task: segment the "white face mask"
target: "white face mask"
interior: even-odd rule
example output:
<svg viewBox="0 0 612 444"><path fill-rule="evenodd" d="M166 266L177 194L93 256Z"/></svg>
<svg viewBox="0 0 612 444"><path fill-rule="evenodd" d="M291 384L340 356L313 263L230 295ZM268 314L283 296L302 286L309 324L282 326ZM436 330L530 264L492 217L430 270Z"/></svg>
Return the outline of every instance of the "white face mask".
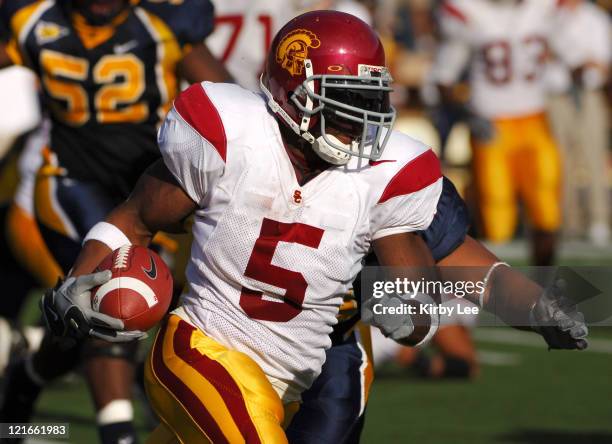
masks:
<svg viewBox="0 0 612 444"><path fill-rule="evenodd" d="M317 154L326 161L335 165L345 165L352 156L375 160L381 157L396 116L396 110L388 104L388 93L393 89L389 86L392 80L386 67L359 65L359 75L312 75L312 66L309 60L305 60L306 80L295 90L291 100L304 116L298 125L273 99L266 87L261 83L262 90L268 98L268 105L299 135L309 142ZM355 138L349 143L344 143L328 131L326 117L323 112L330 118L335 118L361 126L361 135ZM310 118L318 114L320 135L315 138L309 131ZM314 91L315 80L320 84L320 94Z"/></svg>

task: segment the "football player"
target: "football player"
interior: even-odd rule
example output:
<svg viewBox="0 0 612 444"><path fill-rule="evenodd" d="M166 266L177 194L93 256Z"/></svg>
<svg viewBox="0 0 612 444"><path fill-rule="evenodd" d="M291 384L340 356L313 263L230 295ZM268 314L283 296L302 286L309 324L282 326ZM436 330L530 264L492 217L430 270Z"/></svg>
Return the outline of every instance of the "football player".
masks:
<svg viewBox="0 0 612 444"><path fill-rule="evenodd" d="M348 298L341 308L338 317L342 321L331 334L332 347L326 351L325 363L319 376L313 386L303 394L301 408L294 417L286 432L291 442L321 442L326 439L342 442L344 436L358 436L364 407L364 395L368 393L373 377L371 362L365 351L370 349L368 330L354 328L356 321L356 302L354 296ZM297 1L263 1L226 0L215 1L216 25L214 32L205 40L212 53L221 59L239 85L257 92L260 91L259 80L272 37L287 20L298 13ZM311 6L309 2L301 2L305 6ZM330 8L321 8L330 10L333 2L328 2ZM330 411L338 414L324 414Z"/></svg>
<svg viewBox="0 0 612 444"><path fill-rule="evenodd" d="M480 122L490 121L493 128L472 134L473 156L473 175L477 193L483 231L487 239L496 242L507 242L514 234L517 224L518 211L517 198L525 205L532 232L533 260L536 265L549 265L553 263L556 247L556 234L561 222L559 198L560 184L560 164L559 153L548 126L545 114L545 92L541 74L550 48L554 45L553 34L561 31L554 28L558 2L554 0L509 0L503 1L481 0L446 0L441 7L441 24L445 37L437 57L433 71L433 76L442 89L442 96L452 103L451 86L458 81L465 67L469 65L469 78L471 90L470 110Z"/></svg>
<svg viewBox="0 0 612 444"><path fill-rule="evenodd" d="M317 11L296 17L280 30L272 43L262 80L263 97L234 85L205 82L190 87L177 98L158 135L163 158L146 171L127 200L91 229L70 275L62 285L46 293L41 304L50 328L58 334L88 335L115 340L129 340L141 333L124 331L122 322L92 311L87 301L91 287L108 281L110 272L91 273L107 253L126 243L147 245L157 230L174 226L195 211L194 242L188 271L189 292L165 322L156 339L147 367L148 396L162 421L151 442L288 442L282 426L290 421L301 395L319 374L341 299L361 268L361 260L372 247L383 266L433 265L431 254L415 231L429 228L444 186L437 159L428 147L392 129L395 113L388 101L390 82L381 43L369 26L350 15L331 11ZM403 325L386 333L415 346L431 337L438 319L429 315L405 317ZM502 293L499 300L486 302L504 303L516 318L528 318L537 299L531 294L510 303ZM567 333L567 347L581 347L585 332ZM552 310L559 319L568 319L559 306Z"/></svg>
<svg viewBox="0 0 612 444"><path fill-rule="evenodd" d="M45 124L26 137L22 149L14 155L17 159L14 173L2 171L0 177L8 174L14 178L16 188L9 201L0 205L0 226L2 226L0 280L8 285L7 296L0 301L0 316L6 317L7 321L0 318L0 343L10 344L16 343L24 350L36 350L44 333L44 328L40 326L21 327L19 315L30 291L36 288L46 288L55 282L61 271L45 244L36 224L33 212L33 202L34 180L36 172L41 163L40 150L47 139L49 125ZM1 356L14 347L4 347L0 344L0 377L4 374L5 366L21 358L23 354L11 352L8 356ZM14 328L10 331L2 330L2 323L6 325L13 324ZM5 265L7 258L9 262Z"/></svg>
<svg viewBox="0 0 612 444"><path fill-rule="evenodd" d="M160 156L156 141L157 126L169 108L176 94L179 75L191 82L205 79L225 80L230 77L202 43L212 28L212 5L206 0L167 1L89 0L55 0L47 1L18 0L2 3L1 17L10 27L12 37L5 51L0 51L0 64L20 63L32 68L40 78L45 104L50 113L51 123L50 144L44 149L43 162L36 179L34 212L44 240L63 272L67 273L79 250L84 234L114 206L125 198L142 171ZM87 341L72 347L61 346L49 337L34 356L16 366L11 373L0 413L4 421L21 422L28 420L35 400L44 384L74 367L82 353L96 409L101 439L106 443L119 442L122 438L135 440L130 399L134 345L110 346L106 342Z"/></svg>
<svg viewBox="0 0 612 444"><path fill-rule="evenodd" d="M370 336L370 327L360 324L359 303L362 297L359 275L354 282L354 296L346 299L339 310L339 320L331 335L332 345L326 353L326 359L321 372L310 388L303 393L300 408L287 429L289 442L299 444L322 443L353 443L359 441L365 418L365 412L374 375L373 351ZM439 263L462 245L466 237L469 219L466 206L452 183L444 177L434 218L426 230L416 232L424 241L435 261ZM437 346L457 345L455 336L450 342L448 336L456 334L458 328L441 327L431 339ZM452 372L460 373L470 369L470 349L456 358ZM365 265L377 266L376 256L370 253L365 260Z"/></svg>
<svg viewBox="0 0 612 444"><path fill-rule="evenodd" d="M19 263L17 253L11 250L12 237L10 233L15 223L15 202L23 200L19 197L25 193L17 184L32 157L23 153L32 149L27 148L29 142L24 143L25 134L37 125L40 120L40 111L37 97L35 76L25 68L15 67L0 73L0 94L6 103L12 105L0 107L0 280L6 287L6 296L0 299L0 378L4 376L4 372L8 364L27 349L27 341L18 326L19 314L27 295L37 284L36 279ZM0 21L0 44L5 44L9 37L8 28ZM50 280L41 285L44 289L55 280Z"/></svg>
<svg viewBox="0 0 612 444"><path fill-rule="evenodd" d="M0 281L6 288L6 296L0 299L0 379L4 377L4 373L8 366L27 351L29 339L24 334L19 325L19 316L25 299L34 288L38 288L36 280L27 270L20 266L14 253L9 246L11 240L7 233L10 227L11 202L13 201L17 183L19 158L23 143L23 138L19 138L6 156L0 160L0 209Z"/></svg>

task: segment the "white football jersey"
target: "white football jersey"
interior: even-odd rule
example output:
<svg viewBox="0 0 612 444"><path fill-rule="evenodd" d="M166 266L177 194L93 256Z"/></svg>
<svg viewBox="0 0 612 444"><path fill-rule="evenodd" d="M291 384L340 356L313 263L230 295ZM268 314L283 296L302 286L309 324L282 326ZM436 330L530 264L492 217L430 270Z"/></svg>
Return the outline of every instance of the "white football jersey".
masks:
<svg viewBox="0 0 612 444"><path fill-rule="evenodd" d="M449 85L457 81L468 64L471 92L471 105L476 113L491 119L522 116L544 111L545 105L545 91L542 78L549 48L555 46L556 33L561 33L555 26L558 9L557 0L525 0L518 2L497 2L489 0L447 0L441 7L441 22L445 40L437 55L432 74L437 83Z"/></svg>
<svg viewBox="0 0 612 444"><path fill-rule="evenodd" d="M24 148L19 158L18 168L19 172L19 183L14 196L14 202L29 215L34 217L34 194L36 175L43 162L42 149L49 144L50 136L50 128L51 124L48 118L45 118L39 127L29 135L25 143Z"/></svg>
<svg viewBox="0 0 612 444"><path fill-rule="evenodd" d="M159 144L165 163L189 196L198 204L193 231L194 238L187 275L190 286L181 308L190 322L224 345L246 353L258 363L280 393L292 397L309 387L320 371L343 296L361 268L361 260L370 248L372 240L391 234L421 230L428 227L434 215L442 186L439 162L429 147L401 133L393 132L382 159L357 169L358 159L354 158L346 166L329 168L304 185L299 185L291 162L284 147L277 121L267 108L264 97L235 85L204 82L191 87L179 96L159 132Z"/></svg>
<svg viewBox="0 0 612 444"><path fill-rule="evenodd" d="M259 91L259 77L263 69L263 64L273 37L283 25L298 13L293 1L281 0L213 0L215 11L215 29L206 40L207 45L213 54L223 62L238 84L254 91Z"/></svg>

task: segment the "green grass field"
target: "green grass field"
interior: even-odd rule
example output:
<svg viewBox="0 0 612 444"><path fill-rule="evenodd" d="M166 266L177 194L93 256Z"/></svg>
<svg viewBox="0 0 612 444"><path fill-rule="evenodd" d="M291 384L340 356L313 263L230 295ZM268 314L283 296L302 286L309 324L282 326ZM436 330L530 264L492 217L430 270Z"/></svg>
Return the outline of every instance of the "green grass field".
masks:
<svg viewBox="0 0 612 444"><path fill-rule="evenodd" d="M473 382L426 382L407 379L397 372L391 372L387 378L379 377L374 384L369 407L363 442L370 443L394 443L413 442L436 443L608 443L612 442L612 386L609 379L612 374L612 358L610 354L590 351L582 352L547 352L543 347L503 344L478 341L480 351L492 351L512 357L517 362L507 365L483 365L481 377ZM602 337L606 332L596 332L593 337ZM487 330L481 330L477 336L486 335Z"/></svg>
<svg viewBox="0 0 612 444"><path fill-rule="evenodd" d="M612 437L612 333L600 330L593 334L604 351L606 347L611 351L561 352L546 352L543 346L501 344L488 341L478 341L480 350L496 356L511 357L513 362L505 365L483 365L481 377L473 382L426 382L412 377L393 367L385 369L375 382L372 390L362 442L375 444L388 443L497 443L554 444L611 443ZM41 399L36 420L51 422L69 422L71 427L71 443L96 443L96 432L92 421L93 411L86 386L76 377L50 387ZM138 425L143 439L147 434L139 408ZM480 329L478 337L486 336L488 329Z"/></svg>
<svg viewBox="0 0 612 444"><path fill-rule="evenodd" d="M543 341L535 335L506 328L478 328L475 333L479 351L483 358L480 378L472 382L435 382L419 380L391 366L380 371L372 389L362 442L375 444L392 443L470 443L578 444L612 443L612 328L599 328L592 330L592 347L584 352L547 352ZM49 422L69 422L71 427L71 443L85 444L97 442L93 410L86 387L78 375L47 388L40 401L35 420ZM143 442L147 432L140 403L137 402L137 423ZM572 262L590 263L581 260Z"/></svg>

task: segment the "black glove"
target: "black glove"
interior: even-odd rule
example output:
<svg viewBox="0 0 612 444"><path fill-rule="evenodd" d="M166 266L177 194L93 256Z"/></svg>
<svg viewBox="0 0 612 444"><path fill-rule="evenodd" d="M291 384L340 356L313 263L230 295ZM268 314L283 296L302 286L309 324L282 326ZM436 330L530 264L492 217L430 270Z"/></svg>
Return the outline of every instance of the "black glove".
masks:
<svg viewBox="0 0 612 444"><path fill-rule="evenodd" d="M556 279L553 285L547 288L531 310L530 319L532 329L542 335L548 345L549 349L575 349L584 350L589 346L586 338L589 333L582 313L577 311L575 303L564 296L565 281L561 279Z"/></svg>
<svg viewBox="0 0 612 444"><path fill-rule="evenodd" d="M146 337L146 333L139 331L123 331L124 325L122 320L97 312L91 308L91 289L110 280L111 276L110 269L96 273L83 275L78 277L70 277L63 281L59 281L55 288L47 290L41 299L40 306L47 327L55 336L70 336L79 339L90 336L112 342L128 342Z"/></svg>

